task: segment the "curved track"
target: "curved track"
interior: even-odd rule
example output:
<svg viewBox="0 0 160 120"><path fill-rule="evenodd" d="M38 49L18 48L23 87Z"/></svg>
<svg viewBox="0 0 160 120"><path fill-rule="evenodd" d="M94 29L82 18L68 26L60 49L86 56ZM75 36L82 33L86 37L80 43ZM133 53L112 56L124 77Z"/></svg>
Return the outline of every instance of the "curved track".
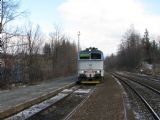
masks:
<svg viewBox="0 0 160 120"><path fill-rule="evenodd" d="M125 74L124 76L124 74L122 75L123 74L113 73L115 74L122 77L133 81L137 83L142 85L143 86L147 87L147 88L152 90L157 93L160 94L160 83L158 82L159 83L156 82L155 84L155 81L150 79L149 80L145 80L141 78L142 79L137 78L137 76L130 76Z"/></svg>
<svg viewBox="0 0 160 120"><path fill-rule="evenodd" d="M145 91L149 91L149 96L154 96L153 98L157 99L154 97L156 96L158 101L158 98L160 98L160 94L160 92L150 86L144 84L136 81L137 80L130 79L129 77L123 76L115 73L111 74L116 77L120 82L122 82L128 86L140 99L144 104L148 110L149 110L151 114L154 118L156 120L160 120L160 114L158 110L160 109L158 109L160 106L158 106L158 104L160 101L160 99L159 100L158 103L156 100L148 98L147 98L145 94L146 94ZM156 103L154 102L156 101Z"/></svg>

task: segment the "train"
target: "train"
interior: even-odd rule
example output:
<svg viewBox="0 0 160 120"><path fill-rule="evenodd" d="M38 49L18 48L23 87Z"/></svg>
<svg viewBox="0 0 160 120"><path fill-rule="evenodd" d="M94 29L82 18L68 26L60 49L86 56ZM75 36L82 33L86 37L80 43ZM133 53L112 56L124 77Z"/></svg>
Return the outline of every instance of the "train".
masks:
<svg viewBox="0 0 160 120"><path fill-rule="evenodd" d="M103 52L94 47L89 47L91 48L86 48L86 49L79 52L78 55L78 79L77 83L83 83L81 84L90 83L101 83L104 78L104 57Z"/></svg>

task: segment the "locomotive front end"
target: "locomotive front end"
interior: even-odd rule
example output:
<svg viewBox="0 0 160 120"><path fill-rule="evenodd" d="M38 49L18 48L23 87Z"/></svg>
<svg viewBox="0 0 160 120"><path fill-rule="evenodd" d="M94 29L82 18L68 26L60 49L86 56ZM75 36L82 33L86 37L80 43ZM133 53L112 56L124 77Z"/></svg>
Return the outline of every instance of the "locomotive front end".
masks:
<svg viewBox="0 0 160 120"><path fill-rule="evenodd" d="M82 83L99 83L102 79L104 76L103 62L104 60L103 53L99 50L96 48L89 48L87 49L79 52L78 67L78 81Z"/></svg>

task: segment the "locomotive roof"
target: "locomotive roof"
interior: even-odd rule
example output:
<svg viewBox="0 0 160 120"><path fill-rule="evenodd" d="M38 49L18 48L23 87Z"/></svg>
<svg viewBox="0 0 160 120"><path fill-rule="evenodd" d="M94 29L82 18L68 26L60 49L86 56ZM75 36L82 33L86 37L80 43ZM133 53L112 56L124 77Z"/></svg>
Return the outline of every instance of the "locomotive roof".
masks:
<svg viewBox="0 0 160 120"><path fill-rule="evenodd" d="M80 53L101 53L102 55L102 51L101 51L94 47L89 47L91 48L87 48L84 50L80 51Z"/></svg>

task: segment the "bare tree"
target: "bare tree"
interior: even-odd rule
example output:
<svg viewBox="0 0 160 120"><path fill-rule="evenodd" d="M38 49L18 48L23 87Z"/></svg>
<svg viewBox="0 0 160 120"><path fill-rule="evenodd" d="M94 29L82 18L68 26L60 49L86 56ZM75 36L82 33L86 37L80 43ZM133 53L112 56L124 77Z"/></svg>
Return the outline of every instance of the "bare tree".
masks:
<svg viewBox="0 0 160 120"><path fill-rule="evenodd" d="M8 47L9 41L12 37L13 37L17 35L18 34L16 34L18 30L16 26L15 28L12 32L11 29L7 29L7 28L10 24L11 23L17 18L25 13L26 12L21 12L18 10L20 1L18 0L0 0L0 45L1 49L4 53L5 55Z"/></svg>
<svg viewBox="0 0 160 120"><path fill-rule="evenodd" d="M18 17L22 15L23 13L24 15L24 12L20 12L18 11L19 5L19 0L0 0L0 11L1 9L0 18L0 33L2 32L6 32L4 31L8 23L12 22L14 20Z"/></svg>
<svg viewBox="0 0 160 120"><path fill-rule="evenodd" d="M52 74L55 76L62 76L60 75L64 76L74 73L76 70L76 56L77 52L76 50L76 46L75 44L70 42L68 37L65 37L67 36L63 34L61 27L57 26L55 26L55 31L50 34L50 43L51 55L50 55L52 70Z"/></svg>
<svg viewBox="0 0 160 120"><path fill-rule="evenodd" d="M26 41L28 45L28 49L26 58L27 57L26 61L27 59L27 64L29 81L37 80L41 78L44 79L39 75L43 75L40 73L41 71L39 68L40 55L38 54L41 46L42 44L42 33L40 31L40 27L37 25L34 29L34 27L30 25L27 29L26 27Z"/></svg>
<svg viewBox="0 0 160 120"><path fill-rule="evenodd" d="M13 31L11 33L11 30L7 30L7 28L9 24L10 23L20 16L24 14L26 12L20 12L18 11L19 5L19 0L0 0L0 33L1 35L0 42L2 49L6 49L7 44L6 46L7 43L8 45L8 39L13 38L11 37L15 36L16 31L17 33L17 28ZM6 47L3 47L4 46Z"/></svg>
<svg viewBox="0 0 160 120"><path fill-rule="evenodd" d="M11 66L8 66L11 64L9 64L11 60L13 60L11 56L7 54L7 50L9 42L10 42L9 40L16 35L17 31L17 26L12 32L11 29L6 29L9 27L10 23L23 14L25 13L23 12L19 12L18 7L19 9L19 0L0 0L0 55L1 53L0 58L0 60L4 62L5 66L5 68L2 68L4 72L3 73L3 80L7 82L6 80L8 80L6 77L10 76L10 70ZM10 60L9 59L10 57Z"/></svg>

